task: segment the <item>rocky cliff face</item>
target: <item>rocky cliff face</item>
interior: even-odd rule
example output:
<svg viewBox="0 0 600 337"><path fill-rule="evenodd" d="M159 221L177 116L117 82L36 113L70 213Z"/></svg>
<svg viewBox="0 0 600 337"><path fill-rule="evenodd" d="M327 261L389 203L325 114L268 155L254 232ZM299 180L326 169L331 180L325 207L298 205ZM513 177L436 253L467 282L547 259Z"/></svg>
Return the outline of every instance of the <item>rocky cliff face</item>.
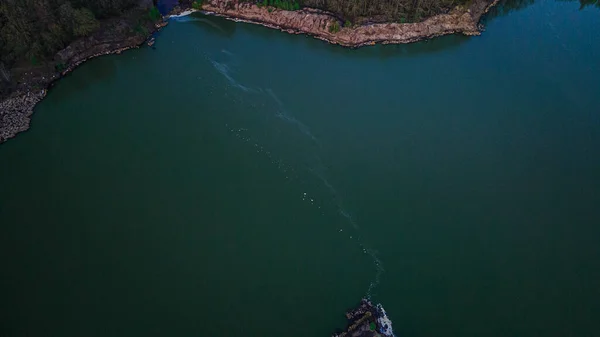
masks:
<svg viewBox="0 0 600 337"><path fill-rule="evenodd" d="M455 8L447 14L443 14L432 17L422 22L405 24L395 23L373 24L354 27L344 27L333 33L333 26L341 27L342 23L333 15L323 11L312 9L304 9L296 11L290 11L261 7L248 3L239 3L233 0L210 0L203 5L203 10L236 20L260 24L293 33L304 33L329 42L350 47L356 47L378 43L407 43L453 33L462 33L468 35L476 35L480 34L478 23L482 15L494 4L493 0L474 0L471 6Z"/></svg>

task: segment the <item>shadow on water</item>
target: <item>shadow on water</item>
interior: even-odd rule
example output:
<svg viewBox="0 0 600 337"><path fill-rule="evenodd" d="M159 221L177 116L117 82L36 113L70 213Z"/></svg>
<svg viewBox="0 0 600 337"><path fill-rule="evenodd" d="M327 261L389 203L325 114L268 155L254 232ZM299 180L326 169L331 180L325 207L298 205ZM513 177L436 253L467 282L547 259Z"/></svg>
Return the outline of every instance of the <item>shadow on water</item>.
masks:
<svg viewBox="0 0 600 337"><path fill-rule="evenodd" d="M74 70L77 71L85 71L87 76L70 76L70 74L65 77L69 78L68 82L70 82L69 89L70 87L69 94L84 90L103 82L107 82L115 78L117 73L117 67L115 57L101 57L88 61L95 66L92 66ZM63 81L58 81L59 85Z"/></svg>
<svg viewBox="0 0 600 337"><path fill-rule="evenodd" d="M534 4L536 0L501 0L497 5L490 9L490 11L483 17L482 21L484 24L496 18L508 15L509 14L526 8ZM554 0L560 2L579 2L580 6L579 9L582 10L588 7L596 7L600 10L600 0Z"/></svg>
<svg viewBox="0 0 600 337"><path fill-rule="evenodd" d="M186 16L174 19L175 20L181 22L189 22L200 28L206 32L210 34L215 34L221 37L225 37L230 38L234 36L237 28L237 23L220 17L217 17L196 12Z"/></svg>
<svg viewBox="0 0 600 337"><path fill-rule="evenodd" d="M556 0L558 1L573 2L578 1L580 5L579 10L582 10L586 8L587 7L595 7L598 9L600 9L600 0Z"/></svg>
<svg viewBox="0 0 600 337"><path fill-rule="evenodd" d="M484 24L496 18L508 15L510 13L524 9L534 4L535 0L501 0L496 6L492 7L488 13L481 19Z"/></svg>

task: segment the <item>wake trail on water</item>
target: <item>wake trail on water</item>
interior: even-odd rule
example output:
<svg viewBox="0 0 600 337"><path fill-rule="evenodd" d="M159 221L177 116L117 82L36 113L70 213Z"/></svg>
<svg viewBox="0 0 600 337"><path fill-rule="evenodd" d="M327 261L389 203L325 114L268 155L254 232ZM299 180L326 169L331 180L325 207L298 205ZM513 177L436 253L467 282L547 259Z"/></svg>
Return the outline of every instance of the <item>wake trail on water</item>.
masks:
<svg viewBox="0 0 600 337"><path fill-rule="evenodd" d="M342 199L337 191L325 176L324 170L324 166L321 162L321 158L317 156L316 159L319 164L314 167L309 167L308 170L320 180L328 190L337 206L339 214L346 218L355 230L358 230L358 225L351 214L347 211L343 204Z"/></svg>
<svg viewBox="0 0 600 337"><path fill-rule="evenodd" d="M345 206L341 195L327 177L327 169L322 160L320 154L322 148L320 142L308 126L299 120L290 112L285 107L284 103L271 88L262 88L252 89L243 85L233 78L231 68L225 63L218 62L212 59L208 58L215 69L226 78L231 85L247 93L260 94L266 93L276 105L274 116L287 123L296 127L299 132L312 141L317 147L309 147L309 153L305 160L306 165L305 169L320 181L328 192L333 201L339 215L350 227L354 233L349 234L350 239L356 240L363 253L369 256L375 268L375 274L366 291L365 297L371 299L381 280L384 270L382 261L379 259L377 251L369 247L361 241L360 228L357 220ZM291 165L285 163L281 158L277 159L273 152L267 150L256 140L246 134L248 128L233 128L226 124L230 132L234 132L237 138L241 139L248 143L254 143L255 152L265 154L271 162L286 174L286 179L298 179L298 170ZM302 201L307 201L321 209L310 195L304 192L302 197ZM383 307L379 304L384 322L391 332L391 322L385 314ZM233 52L222 49L223 54L233 57ZM339 228L339 232L343 233L343 228Z"/></svg>
<svg viewBox="0 0 600 337"><path fill-rule="evenodd" d="M371 298L375 289L381 281L381 277L384 272L383 264L377 255L378 252L362 243L358 221L352 215L344 205L341 195L333 185L328 180L326 174L326 168L317 150L313 149L312 158L311 162L308 166L307 170L320 180L329 192L334 202L337 207L337 211L352 228L355 232L356 239L362 251L370 257L375 267L375 277L369 284L366 295L367 298ZM283 103L271 88L267 88L266 91L278 105L279 109L276 115L288 122L295 124L301 132L315 142L320 147L320 143L316 137L311 132L309 127L292 116L285 108ZM344 231L340 227L340 232ZM353 240L353 235L349 237Z"/></svg>
<svg viewBox="0 0 600 337"><path fill-rule="evenodd" d="M235 87L247 92L254 92L254 90L243 85L234 79L232 75L231 74L231 70L229 66L227 64L218 62L212 59L208 58L211 63L216 70L227 79L230 84Z"/></svg>
<svg viewBox="0 0 600 337"><path fill-rule="evenodd" d="M272 89L268 88L265 91L270 95L277 104L279 108L275 115L277 117L287 122L296 126L303 134L307 136L313 141L317 144L320 144L318 140L312 133L310 129L305 124L298 120L285 109L282 102L273 91Z"/></svg>

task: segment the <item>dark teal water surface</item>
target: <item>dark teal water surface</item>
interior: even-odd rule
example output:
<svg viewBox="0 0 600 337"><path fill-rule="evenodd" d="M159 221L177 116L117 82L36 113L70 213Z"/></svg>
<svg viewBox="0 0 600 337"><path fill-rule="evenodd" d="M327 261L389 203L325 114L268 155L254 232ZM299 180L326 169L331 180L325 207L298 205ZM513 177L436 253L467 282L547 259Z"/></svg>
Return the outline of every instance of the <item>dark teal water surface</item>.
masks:
<svg viewBox="0 0 600 337"><path fill-rule="evenodd" d="M485 19L486 30L481 37L450 36L419 44L346 49L301 36L199 15L174 21L157 36L156 49L144 48L90 61L59 82L36 109L31 130L0 146L0 337L43 336L280 336L293 337L326 336L345 323L342 312L367 294L385 306L397 336L600 336L600 12L593 6L580 10L576 2L540 1L515 11L495 10Z"/></svg>

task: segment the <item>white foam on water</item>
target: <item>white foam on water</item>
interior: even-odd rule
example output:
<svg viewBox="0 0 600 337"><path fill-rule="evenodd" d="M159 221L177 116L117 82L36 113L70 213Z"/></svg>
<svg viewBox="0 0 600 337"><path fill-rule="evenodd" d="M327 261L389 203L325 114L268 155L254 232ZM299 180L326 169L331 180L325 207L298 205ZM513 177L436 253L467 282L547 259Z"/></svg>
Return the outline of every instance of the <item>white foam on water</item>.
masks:
<svg viewBox="0 0 600 337"><path fill-rule="evenodd" d="M282 102L274 92L271 88L267 88L265 91L270 95L280 108L275 115L279 118L291 124L294 124L302 133L310 138L317 144L319 144L318 140L312 133L309 127L308 128L305 124L298 120L286 110L285 110Z"/></svg>
<svg viewBox="0 0 600 337"><path fill-rule="evenodd" d="M330 192L337 206L337 210L340 215L343 216L356 232L356 236L362 251L370 257L375 268L375 274L374 278L369 285L365 296L370 299L372 296L374 291L380 283L381 278L384 272L383 264L377 255L377 251L368 247L361 242L360 235L360 231L358 223L350 213L343 205L342 199L337 191L334 187L328 180L325 175L325 167L317 155L316 160L318 164L308 170L320 179ZM350 239L354 238L351 234ZM342 232L341 228L338 232Z"/></svg>
<svg viewBox="0 0 600 337"><path fill-rule="evenodd" d="M181 18L185 17L197 11L196 9L191 9L184 11L179 14L170 15L165 18L169 19L174 18L174 19Z"/></svg>
<svg viewBox="0 0 600 337"><path fill-rule="evenodd" d="M221 52L231 57L235 56L234 55L233 53L225 49L222 49Z"/></svg>
<svg viewBox="0 0 600 337"><path fill-rule="evenodd" d="M309 171L319 178L328 189L333 197L338 208L338 213L347 219L354 229L358 230L358 225L352 216L345 208L343 204L342 200L337 191L332 185L326 178L323 172L324 170L323 166L319 157L316 157L318 164L315 168L309 168Z"/></svg>
<svg viewBox="0 0 600 337"><path fill-rule="evenodd" d="M395 337L394 332L393 334L392 322L387 315L385 310L381 304L377 304L376 308L379 312L380 316L377 320L379 324L380 328L381 327L379 332L385 336L391 337Z"/></svg>
<svg viewBox="0 0 600 337"><path fill-rule="evenodd" d="M209 58L208 57L209 60L212 64L214 68L226 78L231 85L240 89L244 91L249 92L253 90L241 84L234 79L231 75L231 70L227 64L218 62Z"/></svg>
<svg viewBox="0 0 600 337"><path fill-rule="evenodd" d="M279 106L283 107L283 103L282 102L276 95L271 88L267 88L266 91L276 102Z"/></svg>
<svg viewBox="0 0 600 337"><path fill-rule="evenodd" d="M286 180L294 180L298 179L298 175L296 169L281 159L276 157L273 153L260 144L260 142L249 135L249 128L238 128L232 127L227 124L225 126L229 132L233 134L233 136L248 144L256 153L262 155L268 159L270 163L278 168L285 176ZM305 194L303 198L307 198Z"/></svg>
<svg viewBox="0 0 600 337"><path fill-rule="evenodd" d="M349 221L350 224L356 229L358 229L358 225L357 223L351 215L345 210L341 204L341 201L338 201L338 212Z"/></svg>
<svg viewBox="0 0 600 337"><path fill-rule="evenodd" d="M311 133L309 128L304 124L292 116L291 116L285 111L278 111L275 116L291 124L295 124L302 133L310 138L316 143L318 144L319 143L316 137Z"/></svg>
<svg viewBox="0 0 600 337"><path fill-rule="evenodd" d="M370 256L375 266L376 270L375 276L373 281L371 281L368 288L366 297L370 299L372 296L373 290L379 285L382 274L385 272L383 265L381 261L377 255L377 251L363 246L363 252Z"/></svg>
<svg viewBox="0 0 600 337"><path fill-rule="evenodd" d="M301 132L312 140L319 147L312 149L313 155L305 158L307 161L306 169L319 179L330 193L339 214L354 231L349 233L338 227L337 230L342 233L350 239L357 242L363 253L369 256L375 268L375 274L366 291L366 297L371 298L372 294L379 284L384 271L383 265L377 255L376 251L368 247L361 242L361 237L358 222L352 214L343 204L342 198L336 189L329 181L326 176L326 168L317 151L320 146L318 139L311 133L310 129L305 124L298 120L286 110L282 101L271 88L257 89L251 89L255 93L267 93L278 106L275 116L297 127ZM250 89L238 83L231 75L231 70L227 64L210 60L214 67L234 86L246 91L250 91ZM264 151L262 147L255 152L264 152L273 164L277 166L282 172L286 173L286 179L288 179L287 172L292 171L297 180L298 176L292 167L286 164L279 158L276 159L269 151ZM311 205L318 208L320 213L324 215L320 205L313 197L304 192L301 198L302 202L310 202ZM247 142L251 142L249 138L241 137L237 137ZM228 54L224 49L223 53ZM258 143L254 139L252 142Z"/></svg>
<svg viewBox="0 0 600 337"><path fill-rule="evenodd" d="M319 156L315 156L311 166L307 167L307 170L317 177L329 191L334 201L337 208L337 212L350 224L355 233L344 234L353 240L356 239L363 253L369 255L375 268L375 274L374 278L370 283L365 296L370 299L374 290L379 284L384 270L382 262L377 255L377 251L368 247L361 242L358 223L346 208L344 208L341 198L333 185L329 182L324 173L325 168ZM248 128L235 128L226 124L227 129L237 138L247 143L250 143L256 152L264 154L269 160L273 164L284 174L286 179L298 179L297 171L293 167L286 163L280 158L275 157L273 153L265 149L259 142L248 135ZM319 209L319 213L324 214L320 204L309 192L302 192L301 201L308 202ZM229 74L227 65L212 61L216 68L222 72L226 78ZM343 232L343 228L338 228L339 233Z"/></svg>

